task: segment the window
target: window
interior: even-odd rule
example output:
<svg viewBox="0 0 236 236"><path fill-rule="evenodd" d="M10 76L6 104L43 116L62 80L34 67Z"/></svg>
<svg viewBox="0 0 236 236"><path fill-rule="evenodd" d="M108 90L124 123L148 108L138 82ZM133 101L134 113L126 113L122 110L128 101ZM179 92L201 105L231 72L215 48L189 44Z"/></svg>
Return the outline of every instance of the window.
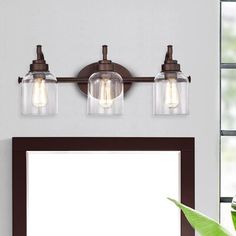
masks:
<svg viewBox="0 0 236 236"><path fill-rule="evenodd" d="M230 209L232 198L236 193L236 122L236 1L222 0L221 3L221 56L220 60L221 78L221 190L220 206L221 214L221 223L229 228L231 226L233 232L233 225L231 221Z"/></svg>

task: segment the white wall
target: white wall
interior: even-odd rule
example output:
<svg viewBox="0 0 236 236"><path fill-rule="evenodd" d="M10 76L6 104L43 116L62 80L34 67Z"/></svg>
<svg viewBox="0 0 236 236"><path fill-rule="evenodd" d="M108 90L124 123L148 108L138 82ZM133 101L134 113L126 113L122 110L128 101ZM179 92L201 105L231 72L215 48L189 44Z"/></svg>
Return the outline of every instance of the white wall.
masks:
<svg viewBox="0 0 236 236"><path fill-rule="evenodd" d="M0 236L10 236L12 231L11 219L12 215L11 187L11 138L18 136L140 136L174 137L191 136L196 137L196 208L213 217L218 218L218 153L219 108L218 44L219 29L218 25L219 5L218 0L145 0L99 0L69 0L65 1L55 0L43 0L39 1L25 0L0 0L0 156ZM107 43L110 47L110 56L113 60L126 66L137 76L153 76L158 72L163 61L167 44L174 44L174 54L181 64L184 72L192 75L192 82L190 90L190 103L191 115L184 117L152 117L152 84L143 84L135 85L127 96L125 102L125 114L120 117L105 118L101 117L87 117L86 112L86 100L79 92L76 86L72 84L59 84L59 116L47 118L25 117L20 114L20 88L17 82L17 76L25 74L31 61L35 57L34 46L39 43L43 45L46 58L52 71L58 76L72 76L85 65L99 59L101 45Z"/></svg>

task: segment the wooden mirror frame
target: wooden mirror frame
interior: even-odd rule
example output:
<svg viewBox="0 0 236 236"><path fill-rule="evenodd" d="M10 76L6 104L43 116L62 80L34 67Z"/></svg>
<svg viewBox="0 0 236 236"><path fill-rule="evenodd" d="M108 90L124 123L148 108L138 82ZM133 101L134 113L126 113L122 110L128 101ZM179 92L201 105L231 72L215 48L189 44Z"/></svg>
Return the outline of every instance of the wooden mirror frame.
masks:
<svg viewBox="0 0 236 236"><path fill-rule="evenodd" d="M170 138L134 137L104 137L99 138L89 137L58 137L22 138L18 137L12 139L12 145L13 161L12 160L13 173L13 236L26 236L27 232L27 223L26 204L27 200L26 165L26 157L27 151L181 151L181 202L193 208L195 203L195 180L194 149L194 138ZM181 212L181 236L194 236L194 230L187 221Z"/></svg>

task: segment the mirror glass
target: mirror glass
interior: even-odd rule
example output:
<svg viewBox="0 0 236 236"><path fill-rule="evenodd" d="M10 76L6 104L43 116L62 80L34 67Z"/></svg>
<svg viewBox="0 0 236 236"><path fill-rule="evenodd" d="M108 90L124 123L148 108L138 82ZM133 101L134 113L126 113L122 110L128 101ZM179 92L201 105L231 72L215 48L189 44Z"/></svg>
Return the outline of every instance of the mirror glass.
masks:
<svg viewBox="0 0 236 236"><path fill-rule="evenodd" d="M180 199L180 152L176 151L80 151L73 152L69 151L49 152L29 151L27 155L27 236L66 236L146 236L169 235L180 236L180 212L166 197Z"/></svg>

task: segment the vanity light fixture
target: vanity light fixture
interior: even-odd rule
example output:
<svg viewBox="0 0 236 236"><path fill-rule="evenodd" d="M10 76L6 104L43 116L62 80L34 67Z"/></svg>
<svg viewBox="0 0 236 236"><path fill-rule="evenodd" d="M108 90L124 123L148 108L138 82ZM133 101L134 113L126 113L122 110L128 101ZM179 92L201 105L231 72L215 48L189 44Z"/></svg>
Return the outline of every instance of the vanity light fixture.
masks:
<svg viewBox="0 0 236 236"><path fill-rule="evenodd" d="M122 114L123 110L123 80L120 74L114 71L114 65L111 61L107 59L107 47L105 44L103 47L103 60L98 61L98 72L93 73L89 78L88 83L88 114Z"/></svg>
<svg viewBox="0 0 236 236"><path fill-rule="evenodd" d="M57 113L57 100L58 94L57 87L57 83L77 83L81 91L88 96L87 103L88 114L113 115L118 115L123 113L124 94L131 88L133 82L150 82L154 84L154 93L153 97L154 103L154 114L159 115L188 114L188 85L191 81L191 77L186 77L180 70L180 66L177 61L172 59L173 50L172 45L168 46L164 64L162 66L162 71L155 77L135 77L123 66L107 59L108 48L106 45L102 45L103 59L99 61L88 65L81 70L76 77L56 77L51 74L44 58L41 45L37 45L37 59L31 64L29 73L23 78L19 77L17 82L21 83L22 91L22 113L26 115L51 115Z"/></svg>
<svg viewBox="0 0 236 236"><path fill-rule="evenodd" d="M188 114L188 86L190 81L190 77L185 76L180 69L180 65L177 61L172 59L173 49L171 45L169 45L167 51L164 63L162 66L162 71L155 77L154 82L154 97L153 95L154 103L153 101L154 107L154 114L160 115L183 114Z"/></svg>
<svg viewBox="0 0 236 236"><path fill-rule="evenodd" d="M43 55L41 46L37 44L37 59L32 62L29 73L25 75L21 82L21 86L22 90L21 94L22 98L22 113L26 115L52 115L57 113L57 100L58 94L57 81L56 77L49 72L49 67L45 60Z"/></svg>

